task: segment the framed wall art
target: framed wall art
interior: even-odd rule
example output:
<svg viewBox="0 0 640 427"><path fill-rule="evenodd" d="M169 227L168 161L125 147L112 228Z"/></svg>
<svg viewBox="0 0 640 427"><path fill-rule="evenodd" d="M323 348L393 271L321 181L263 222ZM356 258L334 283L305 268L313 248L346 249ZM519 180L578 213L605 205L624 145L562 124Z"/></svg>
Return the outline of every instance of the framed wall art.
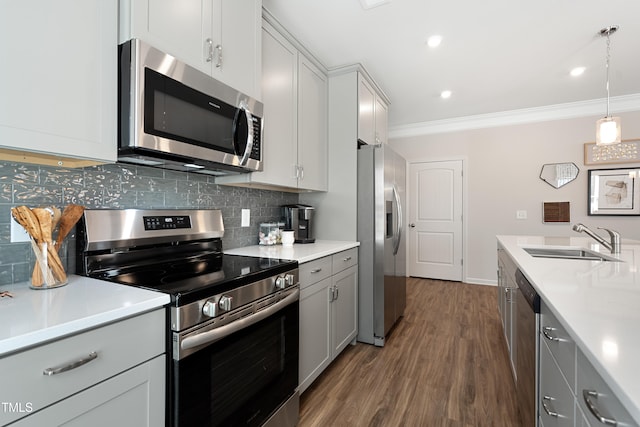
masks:
<svg viewBox="0 0 640 427"><path fill-rule="evenodd" d="M618 144L603 146L598 146L593 142L584 144L584 165L631 163L640 162L640 139L634 140L625 140Z"/></svg>
<svg viewBox="0 0 640 427"><path fill-rule="evenodd" d="M640 178L640 168L622 168L618 169L601 169L588 171L588 195L589 215L640 215L640 188L638 181Z"/></svg>

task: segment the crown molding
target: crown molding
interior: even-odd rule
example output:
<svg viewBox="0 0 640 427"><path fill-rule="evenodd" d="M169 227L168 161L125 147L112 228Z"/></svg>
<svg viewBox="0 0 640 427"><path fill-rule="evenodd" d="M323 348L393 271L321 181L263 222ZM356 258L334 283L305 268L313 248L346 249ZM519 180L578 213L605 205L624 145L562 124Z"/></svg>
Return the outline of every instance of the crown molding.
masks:
<svg viewBox="0 0 640 427"><path fill-rule="evenodd" d="M475 129L506 126L529 123L567 119L589 116L601 116L603 111L603 106L606 102L606 98L562 104L477 115L395 126L389 128L389 139L453 132ZM640 111L640 93L610 98L610 110L617 112Z"/></svg>

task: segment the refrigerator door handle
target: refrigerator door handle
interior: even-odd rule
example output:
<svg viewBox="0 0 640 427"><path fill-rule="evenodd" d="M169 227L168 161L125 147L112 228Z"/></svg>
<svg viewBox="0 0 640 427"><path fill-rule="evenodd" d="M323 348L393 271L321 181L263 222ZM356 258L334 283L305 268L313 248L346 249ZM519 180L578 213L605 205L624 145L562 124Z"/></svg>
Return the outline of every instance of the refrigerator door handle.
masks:
<svg viewBox="0 0 640 427"><path fill-rule="evenodd" d="M396 224L397 222L396 238L393 251L394 257L398 252L399 246L401 241L402 235L403 224L402 209L400 202L399 194L396 186L394 183L393 188L393 193L396 204L396 211L397 217Z"/></svg>

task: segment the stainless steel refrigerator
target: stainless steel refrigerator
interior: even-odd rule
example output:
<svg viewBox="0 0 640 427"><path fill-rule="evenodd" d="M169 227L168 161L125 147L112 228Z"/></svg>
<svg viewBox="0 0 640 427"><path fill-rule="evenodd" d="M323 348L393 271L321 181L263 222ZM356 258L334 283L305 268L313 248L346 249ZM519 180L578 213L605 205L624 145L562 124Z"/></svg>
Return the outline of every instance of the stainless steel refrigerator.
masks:
<svg viewBox="0 0 640 427"><path fill-rule="evenodd" d="M405 203L406 160L385 145L363 145L358 151L358 228L357 233L360 244L359 253L359 277L358 300L359 304L358 341L382 347L390 330L403 314L406 306L406 253L403 215Z"/></svg>

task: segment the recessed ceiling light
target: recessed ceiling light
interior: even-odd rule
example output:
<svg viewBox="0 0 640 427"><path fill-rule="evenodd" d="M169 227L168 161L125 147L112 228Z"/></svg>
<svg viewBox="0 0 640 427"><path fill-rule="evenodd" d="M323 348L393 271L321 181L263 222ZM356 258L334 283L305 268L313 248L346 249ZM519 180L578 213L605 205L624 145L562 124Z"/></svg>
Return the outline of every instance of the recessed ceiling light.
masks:
<svg viewBox="0 0 640 427"><path fill-rule="evenodd" d="M451 97L452 93L450 90L445 90L441 92L440 97L444 99L447 99Z"/></svg>
<svg viewBox="0 0 640 427"><path fill-rule="evenodd" d="M392 0L360 0L361 5L365 10L373 8L388 3Z"/></svg>
<svg viewBox="0 0 640 427"><path fill-rule="evenodd" d="M576 67L570 71L570 75L574 77L580 76L581 75L585 72L586 68L584 67Z"/></svg>
<svg viewBox="0 0 640 427"><path fill-rule="evenodd" d="M436 47L440 45L442 41L442 36L438 35L433 35L428 38L427 41L428 46L432 48Z"/></svg>

